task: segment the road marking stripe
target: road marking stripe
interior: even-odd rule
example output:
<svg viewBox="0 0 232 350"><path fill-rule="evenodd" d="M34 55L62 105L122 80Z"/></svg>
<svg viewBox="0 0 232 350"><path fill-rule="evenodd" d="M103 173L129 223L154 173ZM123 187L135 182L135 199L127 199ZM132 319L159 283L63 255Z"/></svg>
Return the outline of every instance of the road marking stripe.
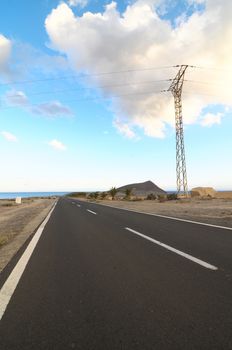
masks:
<svg viewBox="0 0 232 350"><path fill-rule="evenodd" d="M55 207L56 203L55 204L47 216L38 229L21 257L6 281L0 291L0 320L1 320L13 294L24 271L31 256L40 238L45 226L47 223Z"/></svg>
<svg viewBox="0 0 232 350"><path fill-rule="evenodd" d="M97 213L88 209L87 210L87 211L95 215L97 215Z"/></svg>
<svg viewBox="0 0 232 350"><path fill-rule="evenodd" d="M76 204L77 207L81 207L81 205L80 204Z"/></svg>
<svg viewBox="0 0 232 350"><path fill-rule="evenodd" d="M172 247L154 239L150 237L136 231L127 227L125 229L137 235L154 243L160 246L181 256L198 264L208 269L214 270L218 270L218 268L217 267L199 259L192 256L179 250Z"/></svg>
<svg viewBox="0 0 232 350"><path fill-rule="evenodd" d="M172 220L184 222L200 225L212 227L221 229L230 230L232 231L232 227L223 226L211 224L200 222L190 220L167 216L158 214L143 212L138 211L130 209L115 207L111 205L104 204L98 203L94 203L97 205L105 206L110 208L127 211L136 213L148 215L158 217L164 218Z"/></svg>

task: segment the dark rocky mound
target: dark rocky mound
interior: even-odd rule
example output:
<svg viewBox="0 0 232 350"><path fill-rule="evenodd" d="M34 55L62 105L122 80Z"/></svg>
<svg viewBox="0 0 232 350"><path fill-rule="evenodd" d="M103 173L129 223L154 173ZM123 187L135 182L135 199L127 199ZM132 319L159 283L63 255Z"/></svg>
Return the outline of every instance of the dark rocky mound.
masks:
<svg viewBox="0 0 232 350"><path fill-rule="evenodd" d="M145 181L147 182L130 184L117 188L118 192L125 192L126 189L132 189L132 194L138 196L143 196L153 193L151 194L159 195L166 194L166 192L160 188L151 181Z"/></svg>

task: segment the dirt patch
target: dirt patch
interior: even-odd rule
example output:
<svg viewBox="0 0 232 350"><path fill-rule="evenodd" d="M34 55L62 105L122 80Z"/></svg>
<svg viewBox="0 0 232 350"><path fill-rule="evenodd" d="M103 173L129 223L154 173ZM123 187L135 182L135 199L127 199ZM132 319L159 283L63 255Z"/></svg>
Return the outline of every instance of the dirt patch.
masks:
<svg viewBox="0 0 232 350"><path fill-rule="evenodd" d="M7 200L0 200L0 271L5 267L10 260L24 243L27 239L34 231L44 219L50 210L55 200L53 199L48 199L23 199L22 205L16 205L13 201Z"/></svg>
<svg viewBox="0 0 232 350"><path fill-rule="evenodd" d="M217 192L216 197L216 198L231 199L232 201L232 191L220 191L222 192Z"/></svg>

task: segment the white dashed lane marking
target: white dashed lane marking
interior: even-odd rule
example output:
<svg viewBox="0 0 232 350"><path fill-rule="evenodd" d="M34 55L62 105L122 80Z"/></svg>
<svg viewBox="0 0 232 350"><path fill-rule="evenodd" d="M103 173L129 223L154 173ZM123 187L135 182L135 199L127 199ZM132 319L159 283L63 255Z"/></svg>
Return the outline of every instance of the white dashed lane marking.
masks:
<svg viewBox="0 0 232 350"><path fill-rule="evenodd" d="M95 215L97 215L97 213L88 209L87 210L87 211Z"/></svg>
<svg viewBox="0 0 232 350"><path fill-rule="evenodd" d="M136 231L130 228L126 227L125 229L136 235L141 237L152 242L153 243L160 246L181 256L198 264L208 269L213 270L218 270L218 268L217 267L206 262L190 255L172 247L154 239L150 237Z"/></svg>

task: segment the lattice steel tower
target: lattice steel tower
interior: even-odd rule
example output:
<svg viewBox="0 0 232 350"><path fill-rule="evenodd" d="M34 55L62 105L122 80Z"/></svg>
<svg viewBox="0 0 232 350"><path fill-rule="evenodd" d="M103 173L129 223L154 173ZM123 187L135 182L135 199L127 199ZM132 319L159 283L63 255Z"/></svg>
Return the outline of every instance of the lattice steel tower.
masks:
<svg viewBox="0 0 232 350"><path fill-rule="evenodd" d="M172 81L168 91L171 91L174 97L175 109L175 117L176 139L176 171L177 191L178 195L183 193L186 197L188 195L187 176L185 156L184 141L183 120L182 115L182 102L181 98L185 72L189 65L178 65L179 69L178 73Z"/></svg>

